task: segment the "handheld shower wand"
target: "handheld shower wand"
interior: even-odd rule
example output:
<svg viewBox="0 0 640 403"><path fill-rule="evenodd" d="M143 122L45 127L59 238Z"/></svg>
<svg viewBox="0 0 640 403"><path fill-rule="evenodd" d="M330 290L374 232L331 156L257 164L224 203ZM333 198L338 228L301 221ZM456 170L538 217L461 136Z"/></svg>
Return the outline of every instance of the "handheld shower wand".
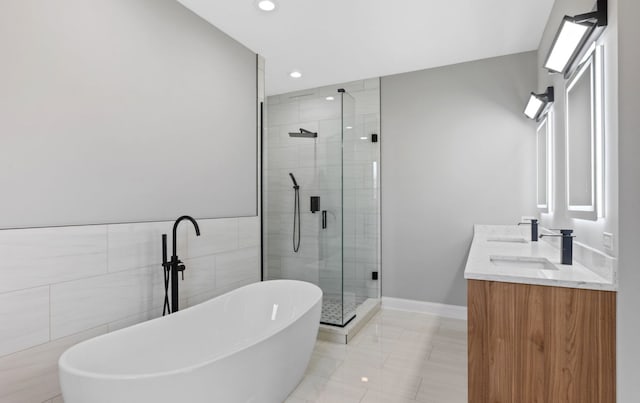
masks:
<svg viewBox="0 0 640 403"><path fill-rule="evenodd" d="M293 173L288 173L293 183L294 195L294 209L293 232L293 250L297 253L300 247L301 234L300 231L300 203L299 190L300 186L298 185Z"/></svg>
<svg viewBox="0 0 640 403"><path fill-rule="evenodd" d="M290 176L292 180L294 185L294 189L299 189L299 187L295 178L293 174L291 173L289 173L289 177Z"/></svg>

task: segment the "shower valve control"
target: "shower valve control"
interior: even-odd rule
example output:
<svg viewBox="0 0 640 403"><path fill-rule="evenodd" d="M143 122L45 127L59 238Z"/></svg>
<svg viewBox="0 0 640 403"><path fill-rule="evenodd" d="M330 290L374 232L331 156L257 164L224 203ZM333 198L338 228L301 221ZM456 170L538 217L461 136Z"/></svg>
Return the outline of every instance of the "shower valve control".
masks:
<svg viewBox="0 0 640 403"><path fill-rule="evenodd" d="M313 213L320 211L320 197L318 196L311 196L310 199L310 211Z"/></svg>

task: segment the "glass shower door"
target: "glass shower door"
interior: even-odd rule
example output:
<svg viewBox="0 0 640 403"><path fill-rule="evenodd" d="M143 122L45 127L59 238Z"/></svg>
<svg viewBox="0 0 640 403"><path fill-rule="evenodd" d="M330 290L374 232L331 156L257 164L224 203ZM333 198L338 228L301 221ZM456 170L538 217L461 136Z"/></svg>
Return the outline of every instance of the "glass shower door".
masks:
<svg viewBox="0 0 640 403"><path fill-rule="evenodd" d="M356 188L353 178L358 176L350 162L353 158L358 130L356 126L356 106L354 97L346 92L341 92L341 135L342 151L341 160L342 218L342 234L341 238L342 244L342 276L341 280L342 286L342 325L346 324L356 316L356 291L355 286L356 272L355 257L357 248L355 215L356 211Z"/></svg>
<svg viewBox="0 0 640 403"><path fill-rule="evenodd" d="M321 323L337 326L342 326L344 322L343 305L343 275L342 270L343 256L342 231L343 227L342 194L342 106L341 96L336 96L334 101L327 101L323 96L321 100L325 108L332 108L332 112L325 115L331 119L319 120L319 135L317 143L318 152L315 157L321 205L319 232L319 285L323 292Z"/></svg>
<svg viewBox="0 0 640 403"><path fill-rule="evenodd" d="M355 250L355 223L349 221L345 224L345 219L355 208L355 189L345 187L345 176L344 153L351 152L345 139L350 138L355 131L355 99L343 90L338 90L337 105L338 118L320 121L317 145L319 151L315 157L316 169L321 197L321 211L319 241L319 285L324 292L321 323L337 326L344 326L355 317L356 301L356 294L346 281L354 277L355 265L345 265L345 253L350 253Z"/></svg>
<svg viewBox="0 0 640 403"><path fill-rule="evenodd" d="M282 99L271 107L280 113L274 116L269 131L269 137L266 153L266 171L263 197L265 207L265 249L267 265L267 279L291 279L312 282L323 290L322 323L337 326L344 326L355 316L356 298L355 285L355 250L356 246L354 213L356 205L354 186L345 186L345 174L347 180L354 175L352 163L344 164L345 153L353 153L353 136L356 131L355 98L342 90L328 92L324 90L311 96L305 94ZM319 211L311 211L311 198L319 197ZM350 255L345 265L345 254Z"/></svg>

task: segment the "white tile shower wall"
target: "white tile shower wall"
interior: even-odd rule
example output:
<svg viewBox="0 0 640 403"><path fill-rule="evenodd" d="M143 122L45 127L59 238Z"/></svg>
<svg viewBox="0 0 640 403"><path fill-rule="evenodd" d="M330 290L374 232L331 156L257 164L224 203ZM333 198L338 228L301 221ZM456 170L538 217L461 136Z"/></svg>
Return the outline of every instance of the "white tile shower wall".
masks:
<svg viewBox="0 0 640 403"><path fill-rule="evenodd" d="M323 283L327 291L340 288L340 279L343 275L345 288L362 298L378 296L378 282L371 280L371 272L379 270L379 143L371 143L370 134L379 134L379 79L372 79L268 97L267 133L264 140L264 163L265 263L268 278L289 278ZM355 122L353 129L345 131L344 162L342 167L340 104L336 91L340 86L355 98ZM299 253L292 252L293 210L293 191L288 172L293 172L301 186L300 196L302 229L301 245ZM320 215L309 213L309 197L313 195L321 195L321 207L343 205L343 214L328 215L328 229L320 228ZM287 133L297 131L301 128L319 132L317 140L292 138ZM340 253L339 233L331 230L339 229L339 221L343 219L343 257ZM326 101L325 96L334 96L334 101ZM345 191L341 193L341 175ZM340 261L344 259L344 271ZM337 253L326 253L333 250Z"/></svg>
<svg viewBox="0 0 640 403"><path fill-rule="evenodd" d="M161 233L167 233L170 255L172 222L155 222L91 226L4 230L0 231L0 253L3 257L0 272L4 280L0 286L0 402L36 402L54 401L60 393L57 376L57 359L65 349L82 340L161 316L164 291L161 264ZM260 217L199 220L202 237L195 237L193 229L185 223L180 226L177 240L178 250L186 265L185 280L181 284L181 307L191 306L241 286L260 280Z"/></svg>

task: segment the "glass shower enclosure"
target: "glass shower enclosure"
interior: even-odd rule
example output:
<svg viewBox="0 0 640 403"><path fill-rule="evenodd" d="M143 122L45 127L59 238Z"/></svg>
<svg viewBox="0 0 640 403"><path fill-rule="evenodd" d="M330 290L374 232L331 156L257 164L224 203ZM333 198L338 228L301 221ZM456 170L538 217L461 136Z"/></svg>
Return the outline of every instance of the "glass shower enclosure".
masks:
<svg viewBox="0 0 640 403"><path fill-rule="evenodd" d="M363 178L378 168L377 160L372 164L363 148L377 150L377 144L363 141L364 135L363 119L357 119L355 98L342 88L330 92L322 91L301 94L283 95L267 101L267 125L266 142L263 146L264 171L263 184L264 279L293 279L312 282L323 290L322 323L335 326L346 326L356 315L357 305L373 295L365 290L372 271L378 271L377 265L367 265L362 260L365 249L371 255L364 261L377 263L377 248L361 248L362 241L358 235L358 226L365 228L366 224L359 216L378 216L377 210L361 214L361 209L375 203L360 203L363 193L361 183L368 182Z"/></svg>

